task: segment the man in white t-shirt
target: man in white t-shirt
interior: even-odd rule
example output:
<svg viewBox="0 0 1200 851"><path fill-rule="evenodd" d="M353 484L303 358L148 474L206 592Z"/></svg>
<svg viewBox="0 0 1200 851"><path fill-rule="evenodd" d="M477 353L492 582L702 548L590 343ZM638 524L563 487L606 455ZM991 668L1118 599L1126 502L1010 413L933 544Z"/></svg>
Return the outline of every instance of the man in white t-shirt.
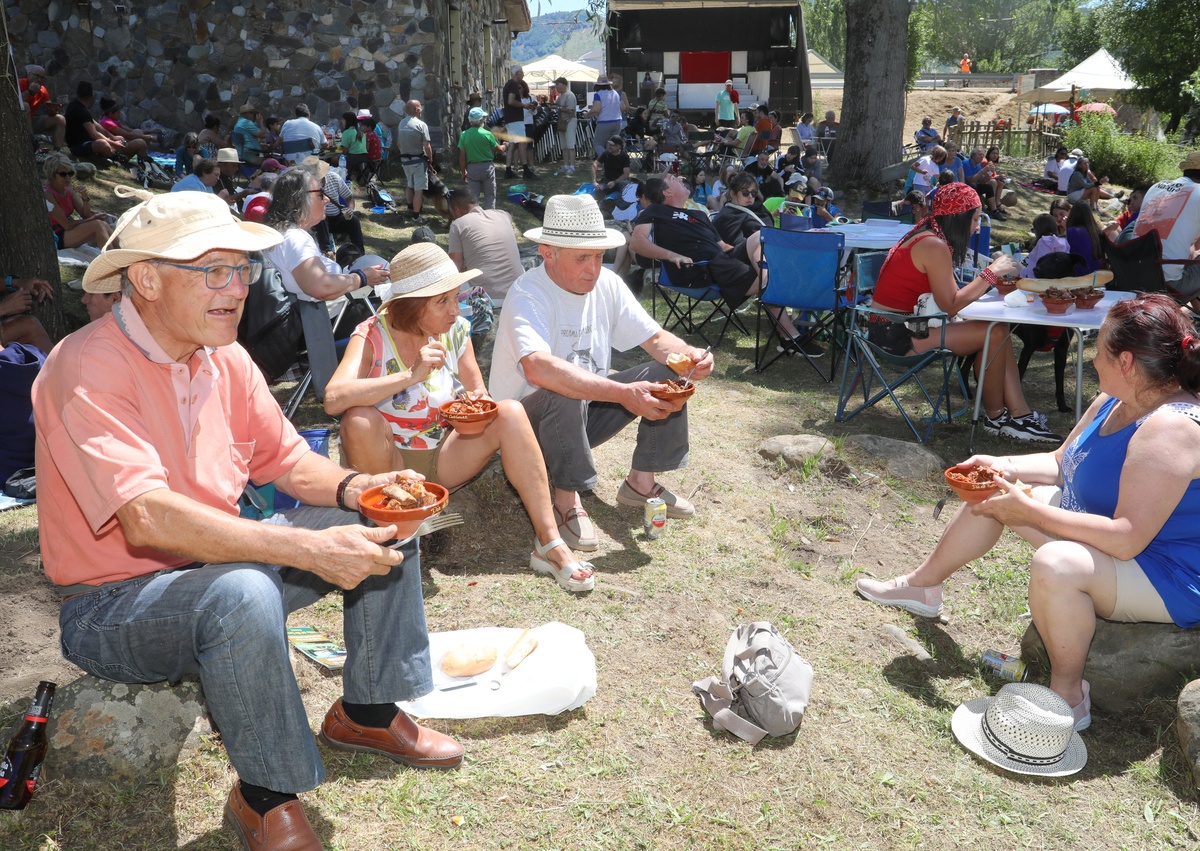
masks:
<svg viewBox="0 0 1200 851"><path fill-rule="evenodd" d="M602 267L604 251L624 243L622 235L604 226L602 213L591 196L557 196L549 199L543 225L524 234L539 244L544 264L522 275L508 292L496 337L489 390L493 398L521 400L539 441L554 488L554 506L561 536L574 548L587 551L599 547L595 532L578 492L595 489L598 479L591 450L640 418L630 473L615 496L618 503L641 507L654 496L667 503L667 517L684 518L694 516L694 506L657 484L655 474L685 467L688 456L688 424L685 403L660 401L651 395L660 382L677 377L665 364L670 354L682 354L696 363L691 379L698 381L712 374L713 357L661 328L646 312L619 277ZM653 360L610 375L613 348L624 352L635 347L643 348Z"/></svg>
<svg viewBox="0 0 1200 851"><path fill-rule="evenodd" d="M325 144L326 140L323 130L310 117L309 108L304 104L298 104L295 109L295 117L283 123L280 134L283 156L287 164L292 165L311 155L319 154Z"/></svg>
<svg viewBox="0 0 1200 851"><path fill-rule="evenodd" d="M1134 231L1135 238L1153 231L1157 232L1162 244L1162 259L1193 260L1200 256L1200 151L1193 151L1178 165L1184 174L1181 178L1159 182L1150 188L1143 200ZM1190 297L1200 295L1200 263L1189 265L1171 264L1162 266L1164 279L1176 291Z"/></svg>

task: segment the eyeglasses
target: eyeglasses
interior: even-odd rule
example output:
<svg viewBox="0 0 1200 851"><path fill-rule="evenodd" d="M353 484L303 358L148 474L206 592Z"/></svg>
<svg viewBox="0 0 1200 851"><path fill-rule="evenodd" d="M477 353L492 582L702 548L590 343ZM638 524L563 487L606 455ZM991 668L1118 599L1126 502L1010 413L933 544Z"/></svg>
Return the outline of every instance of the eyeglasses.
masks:
<svg viewBox="0 0 1200 851"><path fill-rule="evenodd" d="M58 171L56 176L65 177L75 177L76 172L72 170L70 171Z"/></svg>
<svg viewBox="0 0 1200 851"><path fill-rule="evenodd" d="M312 194L324 194L324 190L319 188L309 189L308 192Z"/></svg>
<svg viewBox="0 0 1200 851"><path fill-rule="evenodd" d="M263 266L262 261L252 260L245 264L236 266L223 264L204 267L200 267L164 261L157 261L158 265L164 265L195 272L203 272L205 276L204 281L207 288L211 290L222 290L230 285L235 274L239 274L243 284L251 284L258 280L261 274Z"/></svg>

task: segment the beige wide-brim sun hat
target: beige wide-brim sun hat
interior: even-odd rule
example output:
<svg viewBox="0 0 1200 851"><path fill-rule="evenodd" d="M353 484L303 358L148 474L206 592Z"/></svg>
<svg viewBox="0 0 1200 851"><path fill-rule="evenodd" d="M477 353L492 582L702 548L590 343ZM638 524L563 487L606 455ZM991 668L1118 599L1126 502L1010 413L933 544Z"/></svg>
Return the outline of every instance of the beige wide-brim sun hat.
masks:
<svg viewBox="0 0 1200 851"><path fill-rule="evenodd" d="M190 261L214 249L249 253L264 251L280 243L283 237L269 226L236 220L226 203L217 196L194 191L158 195L130 209L120 217L112 235L99 256L88 267L82 280L85 292L108 293L121 289L120 272L134 263L147 260Z"/></svg>
<svg viewBox="0 0 1200 851"><path fill-rule="evenodd" d="M1087 763L1087 751L1083 740L1074 729L1074 716L1070 707L1063 698L1045 686L1028 683L1008 683L993 697L982 697L968 701L958 707L951 719L952 732L961 744L977 756L1003 769L1020 774L1050 777L1059 777L1078 773Z"/></svg>
<svg viewBox="0 0 1200 851"><path fill-rule="evenodd" d="M434 243L416 243L405 248L393 257L389 265L389 278L391 283L384 300L431 297L450 291L457 290L465 283L479 276L481 271L474 268L461 273L454 262L444 250Z"/></svg>
<svg viewBox="0 0 1200 851"><path fill-rule="evenodd" d="M301 166L313 172L318 178L323 179L327 174L330 168L329 164L318 157L314 155L303 158L300 163Z"/></svg>
<svg viewBox="0 0 1200 851"><path fill-rule="evenodd" d="M625 244L625 236L616 230L605 228L603 215L595 199L590 195L557 195L551 197L547 203L542 227L532 229L525 232L525 237L540 244L566 248L589 249L604 249L620 247Z"/></svg>
<svg viewBox="0 0 1200 851"><path fill-rule="evenodd" d="M1200 151L1194 151L1187 154L1184 160L1179 163L1180 170L1193 170L1200 169Z"/></svg>

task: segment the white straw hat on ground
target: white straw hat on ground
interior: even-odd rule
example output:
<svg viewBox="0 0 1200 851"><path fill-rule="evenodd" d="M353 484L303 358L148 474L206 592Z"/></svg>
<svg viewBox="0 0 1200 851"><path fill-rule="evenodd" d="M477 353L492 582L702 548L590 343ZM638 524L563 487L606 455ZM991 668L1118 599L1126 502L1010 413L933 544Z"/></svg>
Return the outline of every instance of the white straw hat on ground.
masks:
<svg viewBox="0 0 1200 851"><path fill-rule="evenodd" d="M541 244L566 248L597 249L617 248L625 244L625 237L616 230L605 228L603 216L595 199L589 195L557 195L551 197L547 203L542 227L532 229L524 233L525 237Z"/></svg>
<svg viewBox="0 0 1200 851"><path fill-rule="evenodd" d="M215 195L196 192L182 192L157 195L122 214L102 252L88 267L83 278L83 289L88 292L107 293L121 289L120 271L137 262L156 259L183 262L197 258L212 250L247 252L264 251L280 243L283 237L270 226L235 220L226 202Z"/></svg>
<svg viewBox="0 0 1200 851"><path fill-rule="evenodd" d="M1009 771L1022 774L1053 777L1071 775L1081 770L1087 762L1086 746L1074 727L1074 716L1070 707L1063 698L1045 686L1027 683L1012 683L1004 685L994 697L983 697L968 701L957 709L952 718L952 732L962 745L979 757Z"/></svg>
<svg viewBox="0 0 1200 851"><path fill-rule="evenodd" d="M461 273L447 253L434 243L416 243L405 248L393 257L389 270L389 277L392 283L386 295L387 300L402 298L422 298L434 296L453 290L458 290L462 284L479 276L480 270L471 269Z"/></svg>

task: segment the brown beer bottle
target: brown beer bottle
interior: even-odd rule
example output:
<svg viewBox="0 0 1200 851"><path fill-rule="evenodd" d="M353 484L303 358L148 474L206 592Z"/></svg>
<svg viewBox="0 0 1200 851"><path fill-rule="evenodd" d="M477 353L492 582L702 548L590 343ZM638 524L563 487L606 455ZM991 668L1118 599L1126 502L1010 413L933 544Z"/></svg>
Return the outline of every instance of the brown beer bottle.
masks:
<svg viewBox="0 0 1200 851"><path fill-rule="evenodd" d="M48 746L46 727L56 686L54 682L42 681L38 687L32 704L25 717L24 723L10 741L4 757L0 764L0 809L23 809L32 798L34 790Z"/></svg>

